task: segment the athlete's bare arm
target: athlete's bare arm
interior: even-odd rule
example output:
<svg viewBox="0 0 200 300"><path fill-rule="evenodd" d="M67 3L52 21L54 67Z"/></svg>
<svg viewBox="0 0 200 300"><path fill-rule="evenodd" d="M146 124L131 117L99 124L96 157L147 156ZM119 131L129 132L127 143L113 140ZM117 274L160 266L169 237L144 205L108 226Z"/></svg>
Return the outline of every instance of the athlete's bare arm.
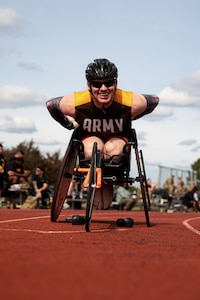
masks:
<svg viewBox="0 0 200 300"><path fill-rule="evenodd" d="M153 95L147 95L133 94L133 98L132 107L131 111L132 119L133 120L137 119L143 116L152 112L158 104L159 103L159 99L157 96Z"/></svg>
<svg viewBox="0 0 200 300"><path fill-rule="evenodd" d="M132 119L136 119L135 118L146 110L147 104L145 97L142 95L133 93L133 97L131 111L131 115Z"/></svg>
<svg viewBox="0 0 200 300"><path fill-rule="evenodd" d="M64 127L68 129L72 129L77 126L77 124L74 119L75 118L74 96L73 94L62 97L52 98L46 102L47 107L52 117ZM67 117L72 117L73 119L74 120L71 120Z"/></svg>
<svg viewBox="0 0 200 300"><path fill-rule="evenodd" d="M63 114L75 118L75 113L74 98L74 94L70 94L65 96L60 100L60 108Z"/></svg>

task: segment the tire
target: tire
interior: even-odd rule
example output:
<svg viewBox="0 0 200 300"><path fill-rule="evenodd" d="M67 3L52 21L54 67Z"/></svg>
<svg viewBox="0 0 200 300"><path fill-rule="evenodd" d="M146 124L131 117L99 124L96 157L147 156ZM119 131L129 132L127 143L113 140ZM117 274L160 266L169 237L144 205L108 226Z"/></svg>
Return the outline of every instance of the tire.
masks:
<svg viewBox="0 0 200 300"><path fill-rule="evenodd" d="M86 232L88 232L90 231L90 227L92 214L93 205L95 192L96 182L96 173L97 155L97 143L94 143L93 146L91 161L90 169L90 173L88 189L87 196L86 214L85 221L85 226Z"/></svg>
<svg viewBox="0 0 200 300"><path fill-rule="evenodd" d="M61 167L59 171L57 180L54 193L52 205L51 210L51 222L55 222L59 216L66 198L68 189L71 182L73 173L77 158L78 152L78 148L76 143L75 143L71 140L69 145L66 151Z"/></svg>

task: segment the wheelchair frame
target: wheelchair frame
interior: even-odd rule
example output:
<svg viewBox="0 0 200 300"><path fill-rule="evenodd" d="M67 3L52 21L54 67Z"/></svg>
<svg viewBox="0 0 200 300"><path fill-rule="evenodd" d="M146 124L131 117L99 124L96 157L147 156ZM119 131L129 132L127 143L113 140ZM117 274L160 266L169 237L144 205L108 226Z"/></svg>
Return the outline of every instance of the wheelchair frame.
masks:
<svg viewBox="0 0 200 300"><path fill-rule="evenodd" d="M84 157L84 147L81 141L83 135L83 131L80 127L74 128L74 130L60 168L55 188L51 210L51 221L55 222L58 218L62 209L67 196L68 189L72 179L80 182L83 186L87 188L87 197L85 221L85 230L89 233L92 217L92 212L95 193L96 188L101 188L102 184L117 185L122 185L125 183L133 184L135 182L139 182L140 184L141 191L146 222L147 227L150 227L150 223L148 210L150 206L150 202L146 176L143 155L141 150L138 150L138 146L136 133L134 129L131 129L128 135L130 137L128 143L124 145L123 153L120 155L121 159L119 163L112 164L112 159L114 156L109 159L102 159L100 151L97 148L97 143L94 143L92 151L92 156L90 160L86 160ZM127 153L127 147L134 149L137 168L138 172L138 176L134 177L130 177L130 165L131 150Z"/></svg>

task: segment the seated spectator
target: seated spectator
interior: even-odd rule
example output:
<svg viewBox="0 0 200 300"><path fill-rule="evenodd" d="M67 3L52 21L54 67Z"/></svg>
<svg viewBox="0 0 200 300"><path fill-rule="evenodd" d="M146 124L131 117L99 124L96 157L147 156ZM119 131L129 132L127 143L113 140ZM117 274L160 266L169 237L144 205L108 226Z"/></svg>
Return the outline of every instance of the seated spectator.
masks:
<svg viewBox="0 0 200 300"><path fill-rule="evenodd" d="M180 200L181 197L184 196L184 195L187 191L187 187L185 185L183 179L182 181L182 177L178 177L178 180L175 191L175 194L178 200Z"/></svg>
<svg viewBox="0 0 200 300"><path fill-rule="evenodd" d="M82 208L82 204L80 200L80 194L81 186L77 181L73 179L70 184L69 187L67 194L67 204L72 208L76 209L80 209Z"/></svg>
<svg viewBox="0 0 200 300"><path fill-rule="evenodd" d="M7 176L9 185L24 183L28 181L28 178L30 174L30 171L26 170L24 170L24 153L21 151L19 151L10 159L7 165Z"/></svg>
<svg viewBox="0 0 200 300"><path fill-rule="evenodd" d="M175 177L172 173L169 178L167 178L163 185L163 188L168 195L167 198L168 202L168 206L171 207L172 205L173 198L176 186L175 187L174 181L174 177Z"/></svg>
<svg viewBox="0 0 200 300"><path fill-rule="evenodd" d="M195 211L199 213L200 211L200 201L198 193L198 188L199 187L195 186L181 198L182 202L182 204L186 206L188 208L193 208L194 210Z"/></svg>
<svg viewBox="0 0 200 300"><path fill-rule="evenodd" d="M156 189L157 183L152 184L152 179L150 178L148 178L146 182L147 184L148 192L151 205L154 201L153 200L153 196L152 196ZM141 187L138 187L137 192L137 198L138 202L142 207L143 203L143 197ZM145 182L143 182L144 184L144 188L145 186Z"/></svg>
<svg viewBox="0 0 200 300"><path fill-rule="evenodd" d="M147 179L147 184L149 196L150 200L152 200L152 196L155 191L157 184L157 183L152 184L152 179L150 178Z"/></svg>
<svg viewBox="0 0 200 300"><path fill-rule="evenodd" d="M137 201L137 198L135 194L132 195L130 191L127 183L123 185L125 186L119 186L116 191L115 200L117 202L118 202L122 210L131 210L135 205Z"/></svg>
<svg viewBox="0 0 200 300"><path fill-rule="evenodd" d="M48 208L48 203L50 199L50 192L48 188L49 184L49 182L47 176L45 175L45 171L43 166L39 166L35 169L35 173L32 178L33 191L33 195L36 196L37 204L37 208Z"/></svg>

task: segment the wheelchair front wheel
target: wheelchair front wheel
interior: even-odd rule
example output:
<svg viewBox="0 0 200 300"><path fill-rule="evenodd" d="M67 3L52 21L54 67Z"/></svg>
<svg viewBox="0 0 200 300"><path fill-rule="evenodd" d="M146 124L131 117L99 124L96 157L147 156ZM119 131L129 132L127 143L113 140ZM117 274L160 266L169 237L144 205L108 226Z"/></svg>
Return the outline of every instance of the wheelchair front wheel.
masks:
<svg viewBox="0 0 200 300"><path fill-rule="evenodd" d="M88 232L90 231L90 227L92 214L93 205L95 192L96 186L96 174L97 156L97 145L96 141L93 145L92 156L91 160L89 181L87 195L86 215L85 220L85 226L86 232Z"/></svg>

